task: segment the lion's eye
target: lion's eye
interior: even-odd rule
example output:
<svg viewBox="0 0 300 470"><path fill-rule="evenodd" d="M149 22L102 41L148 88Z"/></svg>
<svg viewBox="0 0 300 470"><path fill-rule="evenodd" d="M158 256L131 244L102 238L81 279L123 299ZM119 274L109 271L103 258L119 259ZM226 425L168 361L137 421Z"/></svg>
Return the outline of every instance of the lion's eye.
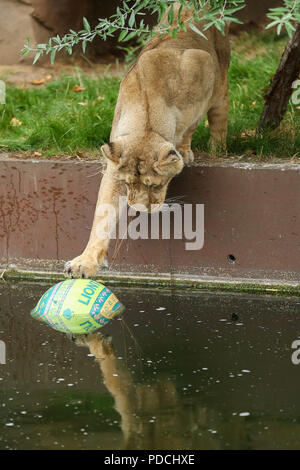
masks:
<svg viewBox="0 0 300 470"><path fill-rule="evenodd" d="M158 184L157 184L153 184L149 187L152 189L159 189L163 186Z"/></svg>

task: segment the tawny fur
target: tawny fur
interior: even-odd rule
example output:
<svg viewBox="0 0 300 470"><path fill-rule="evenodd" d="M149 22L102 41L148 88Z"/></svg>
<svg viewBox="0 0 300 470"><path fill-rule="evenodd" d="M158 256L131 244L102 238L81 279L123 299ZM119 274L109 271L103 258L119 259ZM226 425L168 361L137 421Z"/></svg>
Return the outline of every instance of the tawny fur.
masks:
<svg viewBox="0 0 300 470"><path fill-rule="evenodd" d="M190 164L194 158L191 146L192 136L197 126L207 113L210 130L210 145L213 152L216 148L225 146L227 130L228 110L228 86L227 75L230 59L230 51L228 33L224 36L214 28L209 28L205 33L207 40L189 28L187 32L180 32L176 40L167 35L162 38L155 37L148 43L139 56L135 64L126 75L121 84L112 127L110 142L101 148L107 164L101 183L93 225L88 244L82 255L67 263L65 269L66 275L74 277L92 277L106 258L110 239L99 237L99 233L106 232L112 222L110 213L100 215L96 211L104 204L114 205L116 215L118 215L119 196L127 195L129 205L140 210L140 204L148 211L156 210L164 203L169 182L173 177L181 172L185 164ZM189 18L190 14L189 10L183 10L181 17L183 21ZM175 19L178 11L179 4L175 9ZM203 28L205 23L201 23L197 28ZM165 17L161 23L167 23Z"/></svg>

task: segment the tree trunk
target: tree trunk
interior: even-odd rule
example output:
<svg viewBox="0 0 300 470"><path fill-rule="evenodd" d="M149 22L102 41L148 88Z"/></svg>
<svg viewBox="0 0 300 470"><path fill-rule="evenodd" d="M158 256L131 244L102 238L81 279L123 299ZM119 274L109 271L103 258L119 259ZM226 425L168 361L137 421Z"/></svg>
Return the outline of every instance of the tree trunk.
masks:
<svg viewBox="0 0 300 470"><path fill-rule="evenodd" d="M276 73L272 80L270 87L265 97L265 106L258 127L258 131L262 131L268 129L274 129L279 126L280 123L283 118L288 106L289 100L293 92L292 84L297 78L300 71L300 25L298 24L292 38L289 40Z"/></svg>

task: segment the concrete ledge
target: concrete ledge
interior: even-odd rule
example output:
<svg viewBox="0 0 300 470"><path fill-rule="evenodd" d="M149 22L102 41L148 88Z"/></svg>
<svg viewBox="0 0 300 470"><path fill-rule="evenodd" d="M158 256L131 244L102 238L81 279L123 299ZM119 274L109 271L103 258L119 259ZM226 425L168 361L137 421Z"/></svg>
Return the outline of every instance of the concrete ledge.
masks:
<svg viewBox="0 0 300 470"><path fill-rule="evenodd" d="M181 175L172 182L169 193L170 197L179 197L182 203L205 204L205 247L199 251L185 251L185 240L124 240L119 250L119 241L112 242L109 257L112 264L105 276L113 278L119 275L123 278L152 277L210 282L241 283L297 286L300 282L300 165L285 163L277 164L223 163L202 161L193 167L185 169ZM101 175L99 162L38 161L3 158L0 162L0 263L3 268L44 272L62 272L63 262L81 253L88 239Z"/></svg>
<svg viewBox="0 0 300 470"><path fill-rule="evenodd" d="M300 296L300 286L298 283L286 282L282 282L279 284L274 281L243 279L228 280L227 278L218 278L183 276L174 276L163 274L148 275L140 272L137 276L130 273L123 273L112 271L103 271L95 278L109 286L121 286L135 288L158 288L176 290L205 290L221 292L231 292L266 295L295 296ZM24 270L15 266L15 269L4 269L0 274L0 278L4 281L23 282L52 283L59 282L65 279L62 273L55 271Z"/></svg>

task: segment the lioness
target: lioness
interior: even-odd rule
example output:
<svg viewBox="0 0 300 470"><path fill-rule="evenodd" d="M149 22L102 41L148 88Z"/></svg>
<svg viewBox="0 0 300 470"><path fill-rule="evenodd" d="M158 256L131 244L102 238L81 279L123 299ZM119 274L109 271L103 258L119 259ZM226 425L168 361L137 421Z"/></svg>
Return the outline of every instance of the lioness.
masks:
<svg viewBox="0 0 300 470"><path fill-rule="evenodd" d="M216 28L209 28L205 33L207 40L189 28L187 32L180 32L176 40L167 35L163 37L155 36L143 49L136 62L122 81L116 106L110 139L111 141L101 148L107 164L101 183L93 225L87 246L82 254L66 264L65 272L68 277L91 277L95 275L99 266L105 261L110 238L104 238L98 235L107 231L112 221L110 213L99 215L98 208L105 204L114 205L117 214L119 203L119 196L127 194L128 204L140 210L141 204L149 211L157 210L164 202L169 182L173 177L181 172L185 164L191 163L194 157L191 147L192 136L199 122L207 112L211 135L210 143L212 150L226 142L228 111L228 90L227 75L230 59L230 49L227 31L225 37ZM192 15L188 9L183 9L181 17L184 22ZM178 13L179 4L175 8L175 19ZM167 16L161 22L167 24Z"/></svg>

